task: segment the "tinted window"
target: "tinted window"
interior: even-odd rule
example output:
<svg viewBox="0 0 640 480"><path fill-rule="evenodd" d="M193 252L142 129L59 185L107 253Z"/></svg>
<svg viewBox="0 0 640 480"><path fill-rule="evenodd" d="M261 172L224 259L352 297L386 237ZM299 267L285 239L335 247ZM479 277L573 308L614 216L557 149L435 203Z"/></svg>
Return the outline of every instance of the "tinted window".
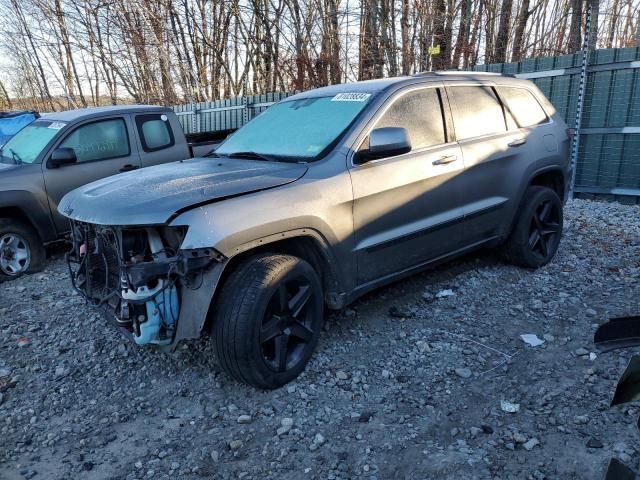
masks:
<svg viewBox="0 0 640 480"><path fill-rule="evenodd" d="M536 99L531 92L522 88L498 87L498 91L504 103L507 110L513 117L520 127L525 127L534 126L545 122L549 119L546 114Z"/></svg>
<svg viewBox="0 0 640 480"><path fill-rule="evenodd" d="M125 124L124 119L113 119L103 121L95 122L81 126L72 132L58 147L74 148L78 162L83 162L108 159L128 156L130 152L129 141Z"/></svg>
<svg viewBox="0 0 640 480"><path fill-rule="evenodd" d="M479 136L504 132L506 131L504 115L500 104L492 88L476 86L449 87L448 92L451 100L454 123L457 139L461 140Z"/></svg>
<svg viewBox="0 0 640 480"><path fill-rule="evenodd" d="M150 152L159 150L173 146L175 144L173 134L167 116L163 114L155 114L153 115L140 115L136 117L136 121L143 148L146 152Z"/></svg>
<svg viewBox="0 0 640 480"><path fill-rule="evenodd" d="M408 132L412 148L414 150L445 143L445 132L442 111L438 92L434 87L410 92L397 99L383 115L377 123L375 128L390 127L404 127Z"/></svg>

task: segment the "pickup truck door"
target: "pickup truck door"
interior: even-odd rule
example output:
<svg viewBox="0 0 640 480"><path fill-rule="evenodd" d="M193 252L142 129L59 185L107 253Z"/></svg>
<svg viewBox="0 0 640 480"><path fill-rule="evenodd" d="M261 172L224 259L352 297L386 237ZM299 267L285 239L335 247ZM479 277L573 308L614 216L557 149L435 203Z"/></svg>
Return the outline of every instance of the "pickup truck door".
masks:
<svg viewBox="0 0 640 480"><path fill-rule="evenodd" d="M143 167L187 159L191 156L182 128L173 112L144 113L132 115L136 130L141 164Z"/></svg>
<svg viewBox="0 0 640 480"><path fill-rule="evenodd" d="M448 105L440 88L419 86L403 90L386 102L359 149L368 146L368 134L373 128L388 127L403 127L408 131L412 149L409 153L350 166L354 196L354 213L355 247L358 264L358 282L362 285L409 269L456 250L461 242L460 221L463 215L460 184L457 177L464 170L459 146L450 138L446 126L449 120Z"/></svg>
<svg viewBox="0 0 640 480"><path fill-rule="evenodd" d="M42 163L43 174L50 208L58 235L69 230L69 220L57 212L58 204L62 197L71 190L102 178L139 168L140 162L136 146L135 131L128 114L85 121L74 126L62 135L60 139L47 154ZM78 162L67 165L53 168L48 162L52 152L57 148L73 148Z"/></svg>

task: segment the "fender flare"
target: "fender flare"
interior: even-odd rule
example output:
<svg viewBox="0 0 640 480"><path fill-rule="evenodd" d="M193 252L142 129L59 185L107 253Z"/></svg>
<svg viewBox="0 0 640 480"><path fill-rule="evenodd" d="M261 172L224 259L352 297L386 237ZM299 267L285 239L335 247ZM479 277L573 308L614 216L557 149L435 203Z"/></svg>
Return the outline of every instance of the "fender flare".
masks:
<svg viewBox="0 0 640 480"><path fill-rule="evenodd" d="M23 190L7 190L5 191L0 191L0 212L4 209L17 210L21 215L25 219L34 227L43 242L50 242L57 239L57 234L54 227L48 205L44 206L38 200L36 196L31 192Z"/></svg>

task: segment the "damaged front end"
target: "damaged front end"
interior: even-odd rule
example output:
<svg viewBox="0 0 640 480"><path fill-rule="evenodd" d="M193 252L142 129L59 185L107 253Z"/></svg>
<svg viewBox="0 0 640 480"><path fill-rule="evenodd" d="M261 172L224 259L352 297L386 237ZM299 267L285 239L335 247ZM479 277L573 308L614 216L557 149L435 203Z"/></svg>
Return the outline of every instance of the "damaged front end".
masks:
<svg viewBox="0 0 640 480"><path fill-rule="evenodd" d="M91 304L98 307L120 326L131 333L135 342L140 345L152 344L166 346L175 345L179 339L196 337L204 323L207 309L199 305L196 312L189 305L189 297L195 296L192 292L205 289L212 294L211 276L210 272L224 261L224 257L212 248L181 250L180 246L186 233L186 227L126 227L104 226L72 221L73 248L66 256L73 287ZM205 292L196 294L201 302L212 297ZM179 324L184 317L188 317L183 321L189 323L181 334Z"/></svg>

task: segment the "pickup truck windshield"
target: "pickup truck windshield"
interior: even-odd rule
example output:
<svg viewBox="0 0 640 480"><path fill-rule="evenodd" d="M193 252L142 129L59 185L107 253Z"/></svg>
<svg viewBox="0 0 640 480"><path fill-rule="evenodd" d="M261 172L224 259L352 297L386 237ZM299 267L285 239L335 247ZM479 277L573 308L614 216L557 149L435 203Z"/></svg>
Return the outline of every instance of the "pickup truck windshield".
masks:
<svg viewBox="0 0 640 480"><path fill-rule="evenodd" d="M33 163L37 158L40 153L53 137L58 133L61 128L65 126L65 122L42 120L37 120L20 131L5 144L0 149L0 162L20 164L25 163Z"/></svg>
<svg viewBox="0 0 640 480"><path fill-rule="evenodd" d="M271 107L250 122L226 140L214 153L221 155L233 155L242 156L242 152L251 153L251 158L261 156L266 158L308 160L315 159L323 154L340 136L364 108L372 95L365 93L342 93L334 96L301 99L281 102Z"/></svg>

